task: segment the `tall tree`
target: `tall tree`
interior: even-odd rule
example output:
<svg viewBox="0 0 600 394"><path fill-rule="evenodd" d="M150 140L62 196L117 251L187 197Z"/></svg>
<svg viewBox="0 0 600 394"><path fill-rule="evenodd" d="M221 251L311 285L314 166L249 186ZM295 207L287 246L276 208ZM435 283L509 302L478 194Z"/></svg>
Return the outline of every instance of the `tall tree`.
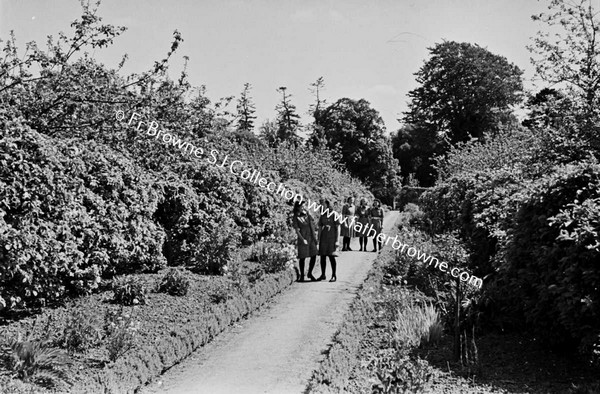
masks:
<svg viewBox="0 0 600 394"><path fill-rule="evenodd" d="M250 92L251 85L245 82L244 87L237 104L238 123L237 128L238 131L246 131L251 132L254 127L254 120L257 118L254 114L256 110L253 102L249 92Z"/></svg>
<svg viewBox="0 0 600 394"><path fill-rule="evenodd" d="M321 76L316 81L311 84L309 89L315 98L315 102L310 105L309 113L313 118L313 123L309 126L311 130L309 137L307 141L307 145L316 147L324 144L325 132L324 128L321 123L321 118L324 110L327 104L325 99L322 98L321 93L325 86L324 78Z"/></svg>
<svg viewBox="0 0 600 394"><path fill-rule="evenodd" d="M548 8L549 12L531 16L533 20L546 24L545 32L538 32L532 44L527 48L536 56L532 60L538 74L543 80L552 85L559 84L565 84L575 105L571 107L578 116L581 129L581 136L585 139L600 152L600 131L598 125L600 117L600 12L594 9L591 0L552 0Z"/></svg>
<svg viewBox="0 0 600 394"><path fill-rule="evenodd" d="M429 49L431 56L415 75L420 86L407 94L410 98L409 111L405 113L404 122L431 128L451 144L467 140L471 137L483 138L485 132L498 130L498 125L510 112L510 106L520 101L522 88L521 70L502 56L496 55L477 45L444 41Z"/></svg>
<svg viewBox="0 0 600 394"><path fill-rule="evenodd" d="M390 202L391 198L400 184L398 161L393 156L389 137L385 133L385 127L382 119L377 111L364 99L354 100L347 98L342 98L323 110L320 122L324 129L325 146L341 153L342 161L350 173L366 182L372 187L375 194L383 200Z"/></svg>
<svg viewBox="0 0 600 394"><path fill-rule="evenodd" d="M321 75L316 81L311 84L309 89L315 98L315 103L310 106L309 112L313 117L315 122L318 123L319 119L319 115L326 105L326 100L321 98L321 93L323 89L324 91L325 85L324 79Z"/></svg>
<svg viewBox="0 0 600 394"><path fill-rule="evenodd" d="M291 94L287 94L287 88L283 86L276 90L282 94L281 102L275 107L278 114L277 119L278 127L277 136L279 141L288 141L295 144L299 143L300 139L297 133L300 126L299 119L300 117L297 113L295 105L291 103Z"/></svg>
<svg viewBox="0 0 600 394"><path fill-rule="evenodd" d="M401 170L401 174L407 185L412 181L418 181L419 185L427 187L434 185L436 172L434 168L435 161L434 159L441 151L442 146L436 133L432 128L420 127L416 125L409 124L402 127L392 137L392 148L394 157L398 160Z"/></svg>

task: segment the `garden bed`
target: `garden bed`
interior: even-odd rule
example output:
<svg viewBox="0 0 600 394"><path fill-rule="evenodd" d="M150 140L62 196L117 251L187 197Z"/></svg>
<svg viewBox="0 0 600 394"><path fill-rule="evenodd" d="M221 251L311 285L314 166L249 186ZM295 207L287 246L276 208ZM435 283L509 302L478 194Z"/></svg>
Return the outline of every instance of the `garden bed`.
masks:
<svg viewBox="0 0 600 394"><path fill-rule="evenodd" d="M255 263L245 263L244 272L239 272L237 278L230 275L224 277L206 276L186 273L190 280L190 286L186 296L177 296L149 291L145 305L123 306L112 303L113 293L107 291L87 297L68 306L46 310L38 316L25 319L0 327L0 346L6 350L9 342L20 334L26 339L48 339L54 344L58 343L70 317L80 311L91 320L98 319L101 326L103 316L119 316L127 321L135 338L134 347L113 361L109 359L109 344L105 339L85 352L72 355L68 364L62 369L64 380L72 384L60 384L51 388L46 388L11 377L7 361L0 369L0 385L5 393L58 392L81 393L132 393L191 354L195 350L209 341L229 325L249 314L292 283L295 276L293 271L289 269L273 274L260 274ZM163 272L157 274L135 275L150 289L154 289L162 276Z"/></svg>

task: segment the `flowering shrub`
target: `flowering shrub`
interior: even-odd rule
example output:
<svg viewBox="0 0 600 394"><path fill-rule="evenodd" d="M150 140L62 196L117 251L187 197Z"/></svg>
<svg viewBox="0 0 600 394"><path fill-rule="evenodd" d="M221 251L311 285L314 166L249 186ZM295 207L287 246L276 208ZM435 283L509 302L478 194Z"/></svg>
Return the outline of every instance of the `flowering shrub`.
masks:
<svg viewBox="0 0 600 394"><path fill-rule="evenodd" d="M137 334L139 330L140 322L136 321L131 314L125 314L123 307L119 311L107 310L104 319L104 328L109 360L114 362L136 346Z"/></svg>
<svg viewBox="0 0 600 394"><path fill-rule="evenodd" d="M266 240L257 242L252 248L249 260L259 262L266 273L273 273L281 271L292 266L296 258L296 250L293 245L284 243L272 237Z"/></svg>
<svg viewBox="0 0 600 394"><path fill-rule="evenodd" d="M42 135L17 122L13 122L9 133L0 138L0 172L0 261L0 293L10 309L17 307L41 305L60 300L69 293L75 295L88 294L97 288L101 277L130 272L152 272L164 266L165 260L161 253L164 234L153 222L152 215L155 198L148 178L134 169L130 161L116 155L110 149L88 142L80 146L78 155L69 149L69 143Z"/></svg>
<svg viewBox="0 0 600 394"><path fill-rule="evenodd" d="M126 276L124 277L116 277L113 283L114 302L128 306L132 305L145 304L146 302L146 298L147 290L144 283L137 277L133 276Z"/></svg>
<svg viewBox="0 0 600 394"><path fill-rule="evenodd" d="M180 137L208 151L213 147L258 170L274 182L289 182L310 192L306 196L312 198L317 194L330 197L334 189L343 195L354 193L369 195L365 186L351 177L333 160L331 152L283 145L274 150L250 135L241 136L218 127L217 113L202 89L193 87L184 75L176 82L166 74L169 58L177 49L183 37L176 31L167 56L141 75L124 76L87 56L76 59L77 54L110 46L125 28L103 24L93 7L84 7L82 17L72 24L73 32L50 39L46 51L41 46L21 52L16 46L16 39L2 42L0 64L0 103L0 243L0 313L4 314L16 309L60 303L67 297L89 294L97 290L100 280L122 275L159 271L167 265L186 266L198 273L222 274L235 249L242 245L250 245L260 238L285 232L288 207L281 198L234 176L225 169L195 160L146 137L143 132L115 119L115 110L136 108L160 122L164 130L177 130ZM281 264L271 261L265 265L268 271L276 271ZM82 43L78 51L67 52L73 42Z"/></svg>

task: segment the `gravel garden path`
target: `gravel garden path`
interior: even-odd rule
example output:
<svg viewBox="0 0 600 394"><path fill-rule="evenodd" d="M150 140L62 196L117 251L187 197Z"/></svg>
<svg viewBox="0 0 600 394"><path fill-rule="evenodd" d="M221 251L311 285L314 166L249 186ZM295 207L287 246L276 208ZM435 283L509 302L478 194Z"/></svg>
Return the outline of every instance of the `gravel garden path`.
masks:
<svg viewBox="0 0 600 394"><path fill-rule="evenodd" d="M302 393L315 368L324 356L343 317L378 253L370 252L373 248L372 240L368 247L369 252L359 252L358 241L355 237L351 245L353 252L341 252L338 259L337 282L314 282L298 283L249 317L229 328L180 364L172 368L141 391L141 394L176 393L212 394L225 393ZM398 212L389 212L385 218L384 232L388 233L398 217ZM328 261L326 272L328 280L332 271ZM320 273L318 260L314 275L318 277Z"/></svg>

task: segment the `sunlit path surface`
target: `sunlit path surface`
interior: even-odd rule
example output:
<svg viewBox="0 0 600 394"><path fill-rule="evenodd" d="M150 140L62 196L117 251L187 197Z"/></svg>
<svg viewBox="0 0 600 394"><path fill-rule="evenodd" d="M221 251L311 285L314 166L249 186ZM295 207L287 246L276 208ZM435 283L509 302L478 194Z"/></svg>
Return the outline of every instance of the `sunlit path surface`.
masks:
<svg viewBox="0 0 600 394"><path fill-rule="evenodd" d="M302 393L312 373L321 359L358 288L364 280L377 252L340 252L338 260L337 282L317 282L297 283L293 287L246 320L228 329L206 346L201 348L183 362L169 371L143 390L142 394L161 393L179 394L189 393ZM384 232L388 232L397 218L398 212L389 212L385 219ZM350 247L355 250L360 249L356 237ZM328 261L326 274L328 280L331 276L330 266ZM318 261L314 276L320 274ZM372 240L367 249L372 250Z"/></svg>

